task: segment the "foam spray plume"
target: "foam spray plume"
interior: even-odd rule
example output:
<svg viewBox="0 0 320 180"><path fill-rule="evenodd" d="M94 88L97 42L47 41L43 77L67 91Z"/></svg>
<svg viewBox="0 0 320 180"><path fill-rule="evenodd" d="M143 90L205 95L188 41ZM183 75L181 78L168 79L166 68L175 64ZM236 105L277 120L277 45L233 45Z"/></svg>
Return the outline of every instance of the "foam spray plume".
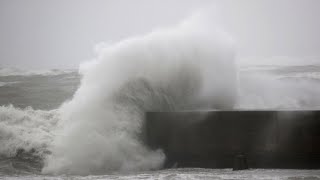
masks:
<svg viewBox="0 0 320 180"><path fill-rule="evenodd" d="M203 108L210 109L232 108L235 102L236 92L236 73L234 63L234 52L231 39L224 33L216 28L203 15L195 15L174 27L157 30L146 35L129 38L120 42L102 47L95 59L81 65L80 70L82 77L81 84L71 101L67 102L60 108L61 116L53 142L49 148L52 153L46 158L43 173L60 174L102 174L117 171L128 171L156 169L161 167L165 159L164 154L161 150L150 150L144 143L144 112L149 111L165 111L199 109Z"/></svg>

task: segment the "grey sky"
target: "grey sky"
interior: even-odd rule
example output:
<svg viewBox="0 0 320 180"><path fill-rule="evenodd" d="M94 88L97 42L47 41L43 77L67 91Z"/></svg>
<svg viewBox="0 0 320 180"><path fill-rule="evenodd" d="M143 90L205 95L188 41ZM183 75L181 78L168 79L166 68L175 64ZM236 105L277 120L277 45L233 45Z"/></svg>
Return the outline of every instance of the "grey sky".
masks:
<svg viewBox="0 0 320 180"><path fill-rule="evenodd" d="M268 57L275 56L289 56L293 57L320 56L320 10L320 0L314 0L197 0L0 0L0 67L9 66L28 68L69 68L76 67L80 62L93 57L93 45L103 41L117 41L129 36L148 32L155 28L175 24L195 10L202 7L215 6L212 10L217 12L219 21L226 31L230 33L237 42L239 57L256 56Z"/></svg>

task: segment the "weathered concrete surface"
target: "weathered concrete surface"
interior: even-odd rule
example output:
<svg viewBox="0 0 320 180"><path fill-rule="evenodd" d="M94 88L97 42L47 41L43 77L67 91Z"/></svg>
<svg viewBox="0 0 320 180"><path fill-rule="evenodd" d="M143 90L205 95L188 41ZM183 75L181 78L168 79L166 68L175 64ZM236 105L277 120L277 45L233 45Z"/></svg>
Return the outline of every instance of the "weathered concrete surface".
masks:
<svg viewBox="0 0 320 180"><path fill-rule="evenodd" d="M225 168L232 168L235 156L241 154L246 155L249 168L300 168L305 169L320 168L320 111L206 111L201 111L197 112L150 112L146 113L146 131L147 143L152 149L162 148L167 156L166 167L176 166L181 167Z"/></svg>

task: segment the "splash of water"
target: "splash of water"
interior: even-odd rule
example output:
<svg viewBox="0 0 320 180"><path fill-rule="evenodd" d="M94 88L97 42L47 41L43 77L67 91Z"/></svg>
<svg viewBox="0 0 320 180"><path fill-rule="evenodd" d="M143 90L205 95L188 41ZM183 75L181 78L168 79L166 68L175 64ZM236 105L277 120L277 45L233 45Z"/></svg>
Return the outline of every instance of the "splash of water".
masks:
<svg viewBox="0 0 320 180"><path fill-rule="evenodd" d="M161 151L152 151L145 146L143 141L144 135L144 112L149 111L163 111L208 108L232 108L234 104L236 95L236 73L234 65L234 54L232 42L228 36L211 25L210 21L204 21L203 17L196 15L183 22L175 27L158 30L146 35L127 39L115 44L109 45L100 49L96 59L81 66L80 72L83 76L80 87L71 101L66 103L61 107L62 117L53 143L50 149L52 154L47 157L45 166L43 170L44 173L91 174L100 174L112 171L123 171L157 169L162 166L165 157Z"/></svg>

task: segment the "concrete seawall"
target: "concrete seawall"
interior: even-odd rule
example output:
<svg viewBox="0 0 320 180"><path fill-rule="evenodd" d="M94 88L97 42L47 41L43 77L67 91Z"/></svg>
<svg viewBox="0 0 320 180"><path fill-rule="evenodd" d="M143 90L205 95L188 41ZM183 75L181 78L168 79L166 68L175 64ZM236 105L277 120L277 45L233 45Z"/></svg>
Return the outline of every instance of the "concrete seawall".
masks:
<svg viewBox="0 0 320 180"><path fill-rule="evenodd" d="M234 157L240 154L245 155L250 168L286 168L315 169L320 168L320 111L206 111L188 112L146 112L146 140L148 145L153 149L162 148L167 157L165 166L213 168L232 168Z"/></svg>

